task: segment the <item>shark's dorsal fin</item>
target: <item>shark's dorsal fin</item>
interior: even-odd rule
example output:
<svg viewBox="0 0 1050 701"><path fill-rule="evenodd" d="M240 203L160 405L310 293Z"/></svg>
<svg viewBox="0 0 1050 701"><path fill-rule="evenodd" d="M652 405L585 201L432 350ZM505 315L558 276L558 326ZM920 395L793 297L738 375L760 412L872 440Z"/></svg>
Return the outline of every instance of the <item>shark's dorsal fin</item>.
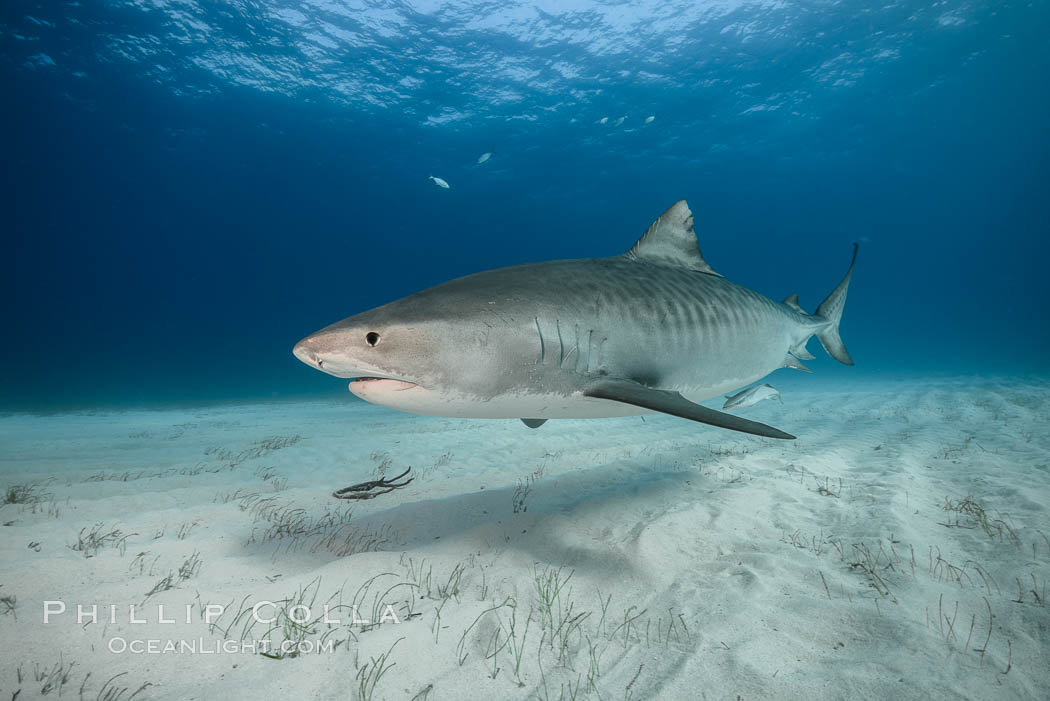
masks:
<svg viewBox="0 0 1050 701"><path fill-rule="evenodd" d="M801 307L799 303L798 293L796 293L787 297L782 303L795 311L801 313L805 313Z"/></svg>
<svg viewBox="0 0 1050 701"><path fill-rule="evenodd" d="M688 268L696 271L719 276L703 259L693 227L693 216L685 200L680 200L667 209L623 257L663 265Z"/></svg>

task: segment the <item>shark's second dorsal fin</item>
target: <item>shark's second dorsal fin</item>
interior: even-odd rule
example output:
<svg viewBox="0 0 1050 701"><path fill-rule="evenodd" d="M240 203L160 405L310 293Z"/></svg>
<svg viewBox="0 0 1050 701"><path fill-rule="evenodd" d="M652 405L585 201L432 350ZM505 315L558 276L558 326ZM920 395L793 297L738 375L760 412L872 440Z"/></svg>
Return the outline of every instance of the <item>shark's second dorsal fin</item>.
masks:
<svg viewBox="0 0 1050 701"><path fill-rule="evenodd" d="M720 276L703 259L693 227L693 216L685 200L680 200L667 209L648 229L624 257L669 266L683 267L705 273Z"/></svg>
<svg viewBox="0 0 1050 701"><path fill-rule="evenodd" d="M799 303L798 293L794 293L787 297L782 303L797 312L801 313L805 313Z"/></svg>

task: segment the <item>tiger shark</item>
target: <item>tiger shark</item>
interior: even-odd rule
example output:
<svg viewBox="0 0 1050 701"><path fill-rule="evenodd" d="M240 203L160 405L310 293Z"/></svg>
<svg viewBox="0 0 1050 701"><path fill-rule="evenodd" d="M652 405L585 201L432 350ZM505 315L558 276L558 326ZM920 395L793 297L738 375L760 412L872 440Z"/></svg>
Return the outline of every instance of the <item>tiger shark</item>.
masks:
<svg viewBox="0 0 1050 701"><path fill-rule="evenodd" d="M856 244L847 274L813 314L805 313L794 294L779 303L730 281L714 271L701 254L689 206L683 199L665 210L628 252L614 257L537 262L489 270L458 278L334 323L300 340L292 351L305 364L337 377L350 378L349 391L368 402L411 413L456 418L520 418L532 429L549 419L619 417L659 412L723 428L772 438L791 439L795 436L770 426L703 406L698 403L753 383L780 367L808 370L801 361L814 358L805 347L814 334L831 357L847 365L854 364L838 332L857 252Z"/></svg>

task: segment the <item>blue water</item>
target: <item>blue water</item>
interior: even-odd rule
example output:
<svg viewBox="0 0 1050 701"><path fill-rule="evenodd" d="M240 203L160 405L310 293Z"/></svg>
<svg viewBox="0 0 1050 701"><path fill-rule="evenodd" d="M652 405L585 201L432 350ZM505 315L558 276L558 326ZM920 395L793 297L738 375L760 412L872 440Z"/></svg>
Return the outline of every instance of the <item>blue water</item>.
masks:
<svg viewBox="0 0 1050 701"><path fill-rule="evenodd" d="M779 300L794 291L811 310L841 278L854 240L862 246L841 332L858 366L843 368L822 354L812 367L824 378L897 377L914 373L1045 374L1050 367L1048 252L1050 227L1050 9L1040 2L907 2L862 11L863 3L759 2L580 4L569 12L563 3L417 3L312 3L10 2L0 8L0 70L5 98L0 120L4 138L1 402L10 407L243 399L345 393L345 384L301 365L289 352L297 339L335 320L464 273L517 262L620 254L672 201L689 200L707 261L729 278ZM444 191L427 179L433 173L452 184Z"/></svg>

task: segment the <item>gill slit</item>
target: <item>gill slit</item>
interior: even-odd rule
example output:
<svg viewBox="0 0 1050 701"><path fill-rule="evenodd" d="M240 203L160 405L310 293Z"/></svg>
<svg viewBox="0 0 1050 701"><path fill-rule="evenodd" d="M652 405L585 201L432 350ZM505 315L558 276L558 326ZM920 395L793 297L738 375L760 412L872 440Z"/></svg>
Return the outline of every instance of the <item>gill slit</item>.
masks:
<svg viewBox="0 0 1050 701"><path fill-rule="evenodd" d="M564 344L562 336L560 329L560 320L556 319L556 330L558 338L559 352L559 367L561 367L563 363L565 354L564 349Z"/></svg>
<svg viewBox="0 0 1050 701"><path fill-rule="evenodd" d="M545 358L545 345L541 327L537 316L534 319L539 339L539 357L537 363L539 365L543 365Z"/></svg>

